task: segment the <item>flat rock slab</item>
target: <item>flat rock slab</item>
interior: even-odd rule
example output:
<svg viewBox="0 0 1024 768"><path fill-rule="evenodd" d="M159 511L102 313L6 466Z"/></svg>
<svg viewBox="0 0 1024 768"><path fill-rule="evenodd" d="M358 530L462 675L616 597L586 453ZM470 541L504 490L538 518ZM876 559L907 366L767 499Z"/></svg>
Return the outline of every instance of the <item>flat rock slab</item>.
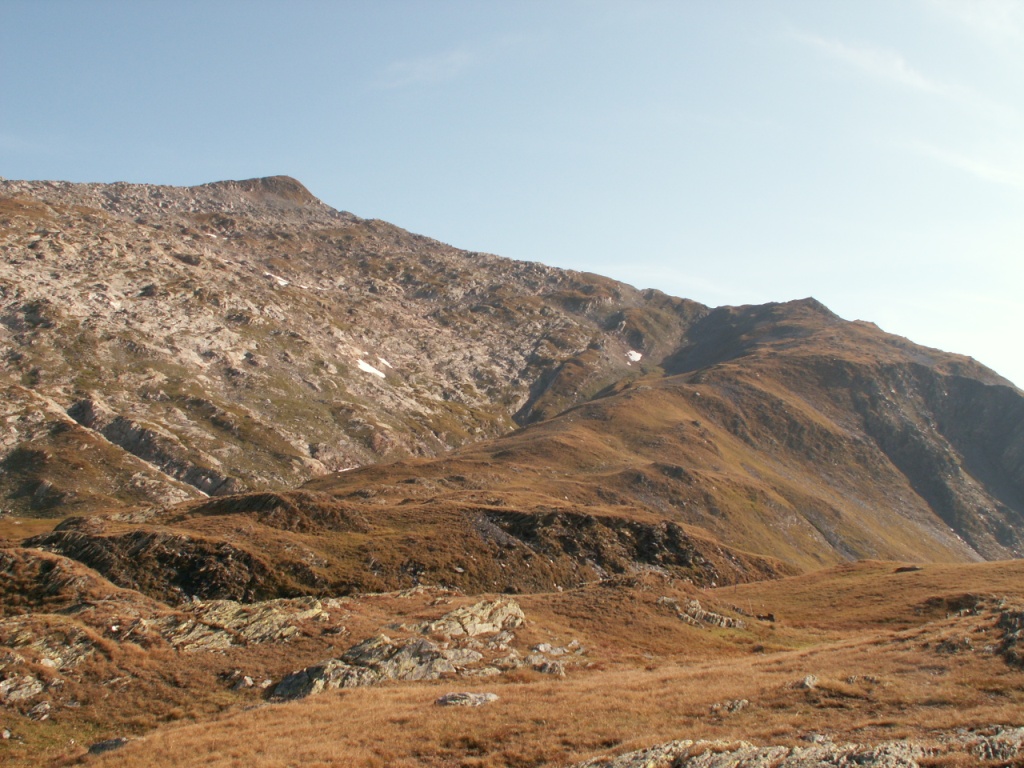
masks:
<svg viewBox="0 0 1024 768"><path fill-rule="evenodd" d="M496 701L499 697L493 693L484 693L452 692L444 695L438 698L434 703L439 706L453 706L476 707L481 706Z"/></svg>
<svg viewBox="0 0 1024 768"><path fill-rule="evenodd" d="M106 740L92 744L88 749L88 753L94 755L101 754L119 749L129 743L129 739L125 737L118 737L112 739Z"/></svg>

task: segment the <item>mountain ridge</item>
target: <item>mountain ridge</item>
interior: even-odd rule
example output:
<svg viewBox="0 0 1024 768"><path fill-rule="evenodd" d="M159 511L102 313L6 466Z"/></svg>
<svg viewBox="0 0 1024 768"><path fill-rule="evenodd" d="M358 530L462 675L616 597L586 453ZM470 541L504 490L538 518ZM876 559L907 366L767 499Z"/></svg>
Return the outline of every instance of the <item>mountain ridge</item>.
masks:
<svg viewBox="0 0 1024 768"><path fill-rule="evenodd" d="M367 472L334 476L336 469L415 458L425 480L462 454L531 478L535 489L521 499L501 470L467 474L427 503L442 520L466 485L504 496L503 505L535 516L502 525L528 530L539 518L580 531L576 509L596 520L615 519L617 546L632 522L690 526L698 538L807 569L853 558L968 559L1022 556L1024 458L1020 391L971 359L925 348L864 323L844 321L815 299L715 308L602 278L458 249L328 207L293 178L280 176L186 187L4 182L6 280L0 273L8 351L5 358L12 404L43 395L58 410L5 454L7 502L42 514L94 513L129 506L252 491L255 502L306 482L333 498ZM472 591L504 586L495 579L450 578L448 558L419 569ZM344 557L293 594L339 579L358 582ZM415 580L397 561L376 588L408 587ZM82 473L108 481L77 487L60 467L65 456ZM411 503L417 494L393 494L384 483L371 505ZM53 262L76 266L77 284L67 287ZM495 556L472 526L458 535ZM592 553L569 559L593 578ZM258 535L246 545L254 556L269 544ZM77 450L97 438L105 450ZM72 293L84 284L87 303Z"/></svg>

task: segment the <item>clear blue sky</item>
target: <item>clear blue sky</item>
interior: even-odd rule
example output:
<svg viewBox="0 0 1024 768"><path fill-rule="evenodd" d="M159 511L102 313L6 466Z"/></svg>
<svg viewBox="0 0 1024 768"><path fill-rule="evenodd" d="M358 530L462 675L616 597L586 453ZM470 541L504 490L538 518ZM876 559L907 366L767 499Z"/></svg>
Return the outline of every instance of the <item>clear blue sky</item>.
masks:
<svg viewBox="0 0 1024 768"><path fill-rule="evenodd" d="M331 206L382 219L461 247L599 273L715 305L780 301L812 295L848 319L865 319L920 343L970 355L1024 386L1024 60L1024 2L1017 0L756 1L368 0L357 2L0 0L0 175L14 178L190 184L274 174L292 174Z"/></svg>

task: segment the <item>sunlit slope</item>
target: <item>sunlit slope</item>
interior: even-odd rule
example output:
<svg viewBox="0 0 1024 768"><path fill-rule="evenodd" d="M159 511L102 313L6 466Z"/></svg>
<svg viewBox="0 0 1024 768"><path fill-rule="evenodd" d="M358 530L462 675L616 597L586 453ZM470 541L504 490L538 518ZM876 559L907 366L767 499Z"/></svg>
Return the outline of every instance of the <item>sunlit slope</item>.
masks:
<svg viewBox="0 0 1024 768"><path fill-rule="evenodd" d="M860 558L946 562L1017 557L1022 553L1022 394L970 359L921 348L867 324L842 321L812 300L786 304L716 310L692 329L685 345L642 374L621 379L590 401L510 434L443 457L378 465L316 479L297 492L242 495L93 520L70 520L34 543L83 560L120 584L165 597L177 594L241 599L400 588L421 584L449 584L472 592L552 590L653 566L703 585L743 582Z"/></svg>
<svg viewBox="0 0 1024 768"><path fill-rule="evenodd" d="M802 567L859 558L950 560L1014 557L1022 553L1021 491L1024 401L1020 392L971 360L919 347L867 324L844 322L813 301L715 311L690 332L691 343L665 361L663 370L619 384L599 398L509 436L465 449L454 459L420 465L415 471L422 480L456 476L446 494L452 498L473 488L490 492L494 518L563 513L656 517L709 532L730 546L777 557ZM309 487L345 495L383 475L355 473L316 481ZM377 488L388 500L409 497L408 485L401 489Z"/></svg>

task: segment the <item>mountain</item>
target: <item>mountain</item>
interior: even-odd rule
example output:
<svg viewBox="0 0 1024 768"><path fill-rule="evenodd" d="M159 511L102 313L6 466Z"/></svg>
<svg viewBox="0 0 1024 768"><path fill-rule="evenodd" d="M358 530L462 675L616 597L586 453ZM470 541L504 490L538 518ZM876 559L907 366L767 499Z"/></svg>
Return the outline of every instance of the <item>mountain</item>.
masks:
<svg viewBox="0 0 1024 768"><path fill-rule="evenodd" d="M834 760L891 749L838 745L866 734L873 745L913 736L935 760L1010 759L1024 751L1019 725L1024 592L1018 562L989 562L1024 557L1024 393L979 363L839 318L814 299L717 309L596 276L470 252L328 207L291 177L273 177L184 187L0 180L0 725L16 765L79 759L91 739L97 764L184 764L213 737L236 757L267 754L266 763L331 761L315 749L284 754L262 723L292 734L324 721L346 745L338 764L545 765L676 739L679 721L711 738L758 737L767 750L803 731L835 730ZM456 682L470 690L493 683L503 703L454 736L452 720L420 709ZM673 743L656 749L666 761L742 748ZM116 758L120 735L149 736ZM341 696L351 705L342 725L331 719ZM573 718L575 700L595 715L584 725ZM164 732L161 725L182 718L197 724Z"/></svg>
<svg viewBox="0 0 1024 768"><path fill-rule="evenodd" d="M579 584L637 562L678 567L702 584L820 566L857 558L963 561L1022 556L1024 540L1024 398L1010 383L969 359L921 347L864 323L843 321L815 300L716 309L601 278L457 249L327 207L292 178L276 177L188 188L3 181L0 283L6 424L1 487L9 511L59 517L116 512L99 539L100 520L69 521L45 545L72 555L87 534L115 553L118 540L169 525L187 535L218 536L213 521L244 515L257 521L249 534L231 539L261 571L281 571L265 554L282 527L305 529L317 566L252 594L296 594L334 588L399 588L426 580L477 590ZM551 563L537 569L501 567L500 557L542 547ZM488 565L470 568L454 550L427 557L432 536ZM356 528L374 543L352 548ZM722 561L702 571L693 557Z"/></svg>
<svg viewBox="0 0 1024 768"><path fill-rule="evenodd" d="M635 348L654 358L673 350L689 320L707 310L702 305L636 289L603 278L461 251L382 223L331 210L291 178L278 177L187 188L0 181L0 321L6 418L20 425L3 436L8 473L4 501L12 511L56 515L242 491L286 488L327 472L406 456L433 456L556 412L639 370L627 355ZM586 377L571 391L548 383L562 367L584 363Z"/></svg>

